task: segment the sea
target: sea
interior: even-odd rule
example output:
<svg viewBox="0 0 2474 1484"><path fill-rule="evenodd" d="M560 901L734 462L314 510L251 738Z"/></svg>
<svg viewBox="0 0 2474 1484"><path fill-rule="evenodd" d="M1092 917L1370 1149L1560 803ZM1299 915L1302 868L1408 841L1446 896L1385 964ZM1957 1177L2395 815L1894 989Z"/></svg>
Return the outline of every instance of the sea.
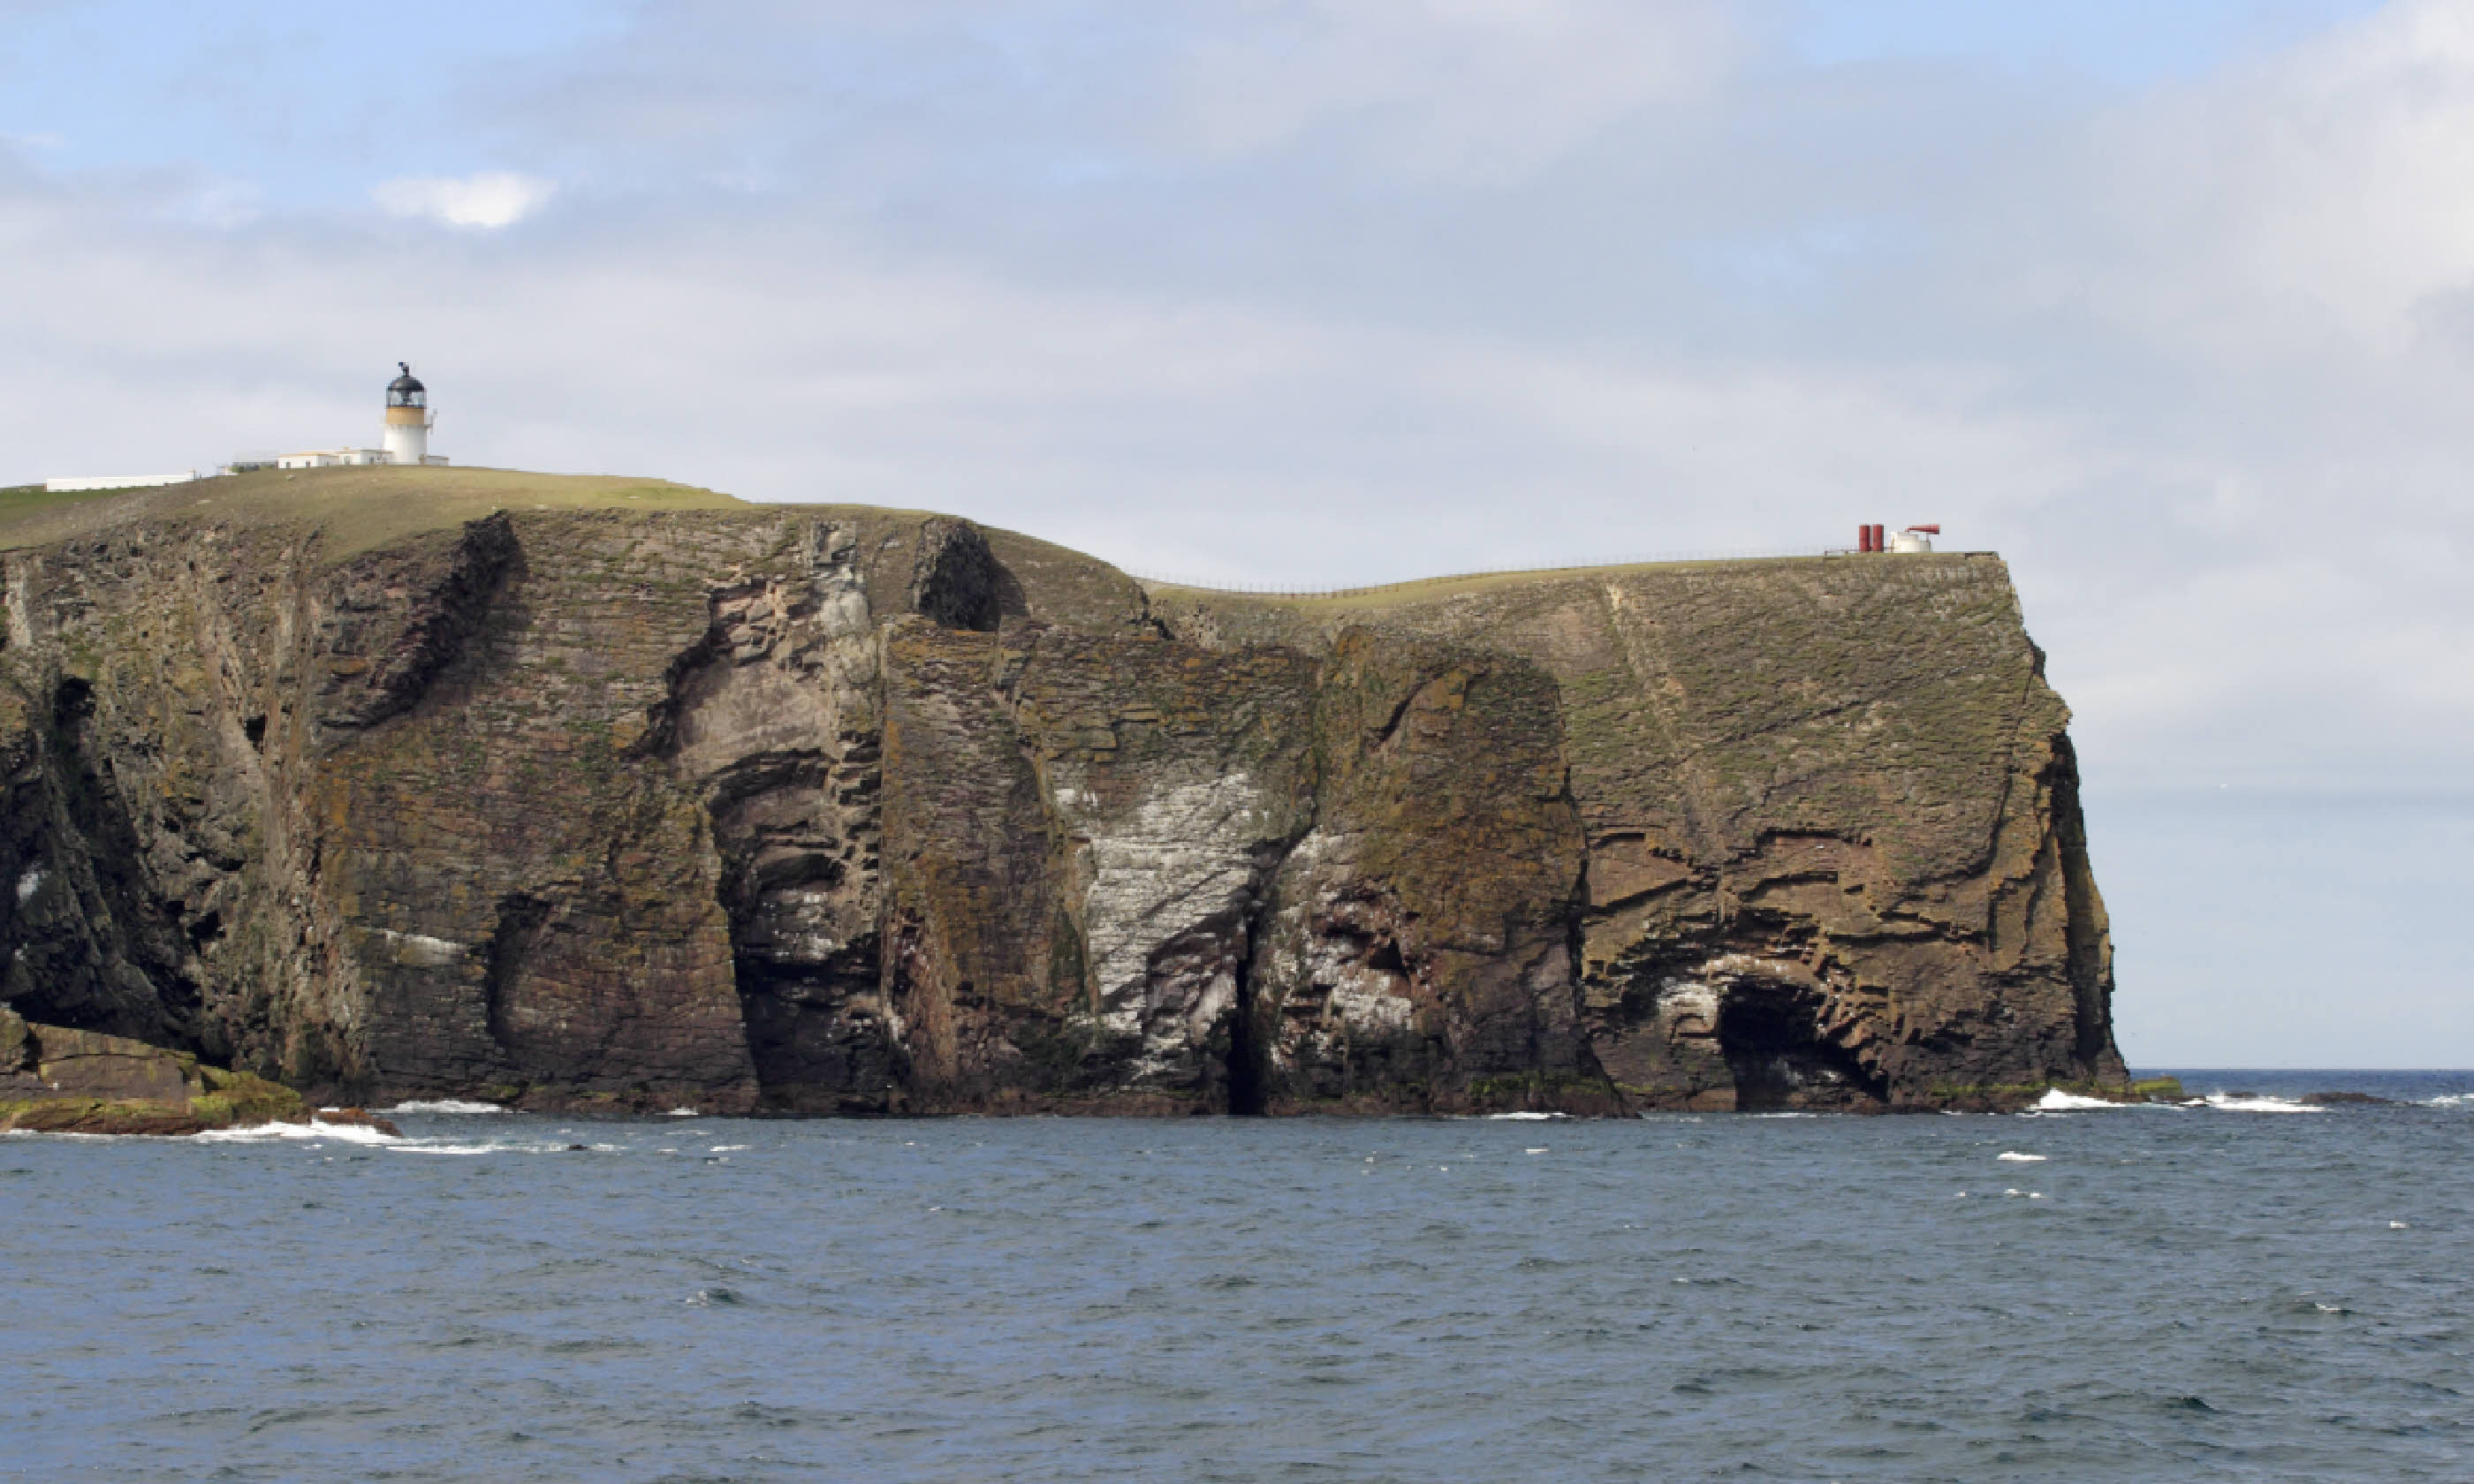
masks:
<svg viewBox="0 0 2474 1484"><path fill-rule="evenodd" d="M178 1139L0 1137L0 1476L54 1480L1235 1481L1772 1480L2466 1480L2474 1469L2474 1072L2183 1072L2188 1107L2053 1106L2016 1115L1302 1119L583 1120L436 1104L395 1109L402 1137L328 1127ZM2328 1089L2387 1101L2319 1109L2302 1097Z"/></svg>

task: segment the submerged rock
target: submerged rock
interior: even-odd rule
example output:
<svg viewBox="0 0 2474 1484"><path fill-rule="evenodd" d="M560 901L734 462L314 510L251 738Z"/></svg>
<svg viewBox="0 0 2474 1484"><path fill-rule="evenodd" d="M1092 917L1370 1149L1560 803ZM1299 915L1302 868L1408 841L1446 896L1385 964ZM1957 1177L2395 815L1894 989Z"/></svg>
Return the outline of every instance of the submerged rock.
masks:
<svg viewBox="0 0 2474 1484"><path fill-rule="evenodd" d="M368 1128L390 1137L402 1137L400 1128L391 1120L361 1108L325 1108L310 1113L309 1121L314 1124L351 1126Z"/></svg>
<svg viewBox="0 0 2474 1484"><path fill-rule="evenodd" d="M949 517L843 506L646 509L646 490L484 471L351 471L383 506L319 504L345 470L100 501L0 557L1 993L37 1019L235 1064L336 1101L456 1097L540 1108L731 1111L1453 1112L2019 1107L2054 1084L2128 1095L2110 1030L2110 943L2083 836L2067 723L1999 560L1954 554L1625 567L1433 583L1325 599L1249 598L1142 585L1092 558ZM109 1072L164 1098L170 1065L138 1058ZM484 483L508 508L472 510Z"/></svg>

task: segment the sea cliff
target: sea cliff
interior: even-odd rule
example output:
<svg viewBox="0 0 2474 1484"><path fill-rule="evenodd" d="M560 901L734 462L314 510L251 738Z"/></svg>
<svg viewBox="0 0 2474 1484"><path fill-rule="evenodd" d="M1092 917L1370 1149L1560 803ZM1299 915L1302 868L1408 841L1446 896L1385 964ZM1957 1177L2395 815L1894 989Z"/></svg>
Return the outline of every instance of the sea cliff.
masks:
<svg viewBox="0 0 2474 1484"><path fill-rule="evenodd" d="M76 503L0 502L0 998L32 1022L139 1040L350 1103L453 1095L552 1108L820 1112L1431 1112L2012 1107L2053 1084L2119 1089L2106 921L2088 860L2065 721L2001 562L1987 555L1863 557L1617 567L1400 586L1339 598L1276 600L1144 585L1091 557L947 516L863 507L748 505L680 486L467 470L264 473Z"/></svg>

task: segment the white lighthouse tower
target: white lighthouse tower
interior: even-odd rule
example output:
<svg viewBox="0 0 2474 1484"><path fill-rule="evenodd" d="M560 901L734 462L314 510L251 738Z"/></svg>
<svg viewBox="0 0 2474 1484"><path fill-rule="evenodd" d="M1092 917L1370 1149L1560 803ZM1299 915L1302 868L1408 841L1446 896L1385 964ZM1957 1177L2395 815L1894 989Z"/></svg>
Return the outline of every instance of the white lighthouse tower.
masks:
<svg viewBox="0 0 2474 1484"><path fill-rule="evenodd" d="M427 463L427 433L435 416L427 407L425 386L411 374L407 363L399 362L400 373L387 388L383 447L389 464L418 467Z"/></svg>

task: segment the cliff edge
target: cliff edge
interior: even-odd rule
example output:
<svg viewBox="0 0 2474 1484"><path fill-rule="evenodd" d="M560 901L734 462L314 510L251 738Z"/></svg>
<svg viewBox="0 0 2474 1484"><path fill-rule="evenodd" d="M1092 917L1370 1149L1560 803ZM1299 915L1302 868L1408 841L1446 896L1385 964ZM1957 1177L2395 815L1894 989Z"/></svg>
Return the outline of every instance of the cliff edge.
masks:
<svg viewBox="0 0 2474 1484"><path fill-rule="evenodd" d="M462 469L354 469L245 476L94 500L0 502L0 997L30 1020L163 1044L347 1102L453 1095L540 1106L822 1112L1254 1112L2010 1107L2058 1085L2120 1088L2104 912L2087 860L2066 721L1997 559L1946 554L1642 566L1417 584L1337 599L1270 600L1152 586L1050 543L922 512L750 504L677 486Z"/></svg>

